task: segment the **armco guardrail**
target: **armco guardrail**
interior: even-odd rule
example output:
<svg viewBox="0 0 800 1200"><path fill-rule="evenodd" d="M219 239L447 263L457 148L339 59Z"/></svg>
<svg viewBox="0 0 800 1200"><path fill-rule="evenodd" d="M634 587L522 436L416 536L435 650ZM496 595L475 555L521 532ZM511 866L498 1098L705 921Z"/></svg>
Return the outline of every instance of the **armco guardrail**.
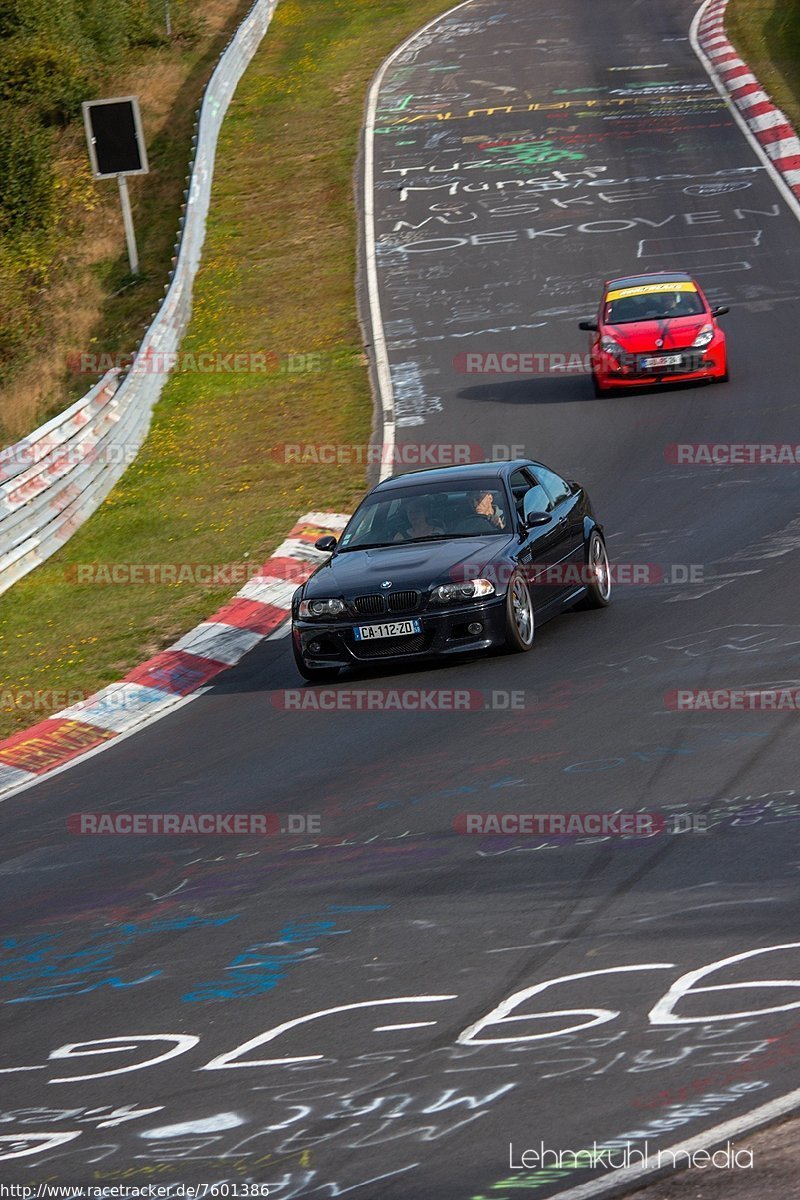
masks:
<svg viewBox="0 0 800 1200"><path fill-rule="evenodd" d="M257 0L224 51L205 90L196 125L195 149L173 271L161 306L147 330L130 370L123 375L115 369L107 373L87 394L21 442L0 451L0 594L54 553L98 507L135 457L148 431L152 411L163 386L165 374L147 369L153 360L164 362L176 351L189 320L194 279L199 266L209 205L217 140L225 112L238 83L267 29L279 0Z"/></svg>

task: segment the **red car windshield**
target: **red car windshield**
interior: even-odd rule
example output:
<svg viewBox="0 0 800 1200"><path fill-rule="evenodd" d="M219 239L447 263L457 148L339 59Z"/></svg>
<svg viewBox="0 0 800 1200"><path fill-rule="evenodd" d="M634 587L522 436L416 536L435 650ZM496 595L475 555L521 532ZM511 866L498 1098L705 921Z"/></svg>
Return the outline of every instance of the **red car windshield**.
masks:
<svg viewBox="0 0 800 1200"><path fill-rule="evenodd" d="M703 315L706 311L700 296L696 291L681 290L676 292L662 291L644 294L624 296L606 303L605 322L609 324L623 324L653 320L663 320L672 318Z"/></svg>

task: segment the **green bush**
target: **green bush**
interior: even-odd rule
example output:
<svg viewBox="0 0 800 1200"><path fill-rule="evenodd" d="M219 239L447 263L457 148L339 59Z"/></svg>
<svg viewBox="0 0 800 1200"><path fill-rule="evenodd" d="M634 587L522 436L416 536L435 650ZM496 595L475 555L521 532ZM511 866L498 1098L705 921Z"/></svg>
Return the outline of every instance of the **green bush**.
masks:
<svg viewBox="0 0 800 1200"><path fill-rule="evenodd" d="M53 216L53 175L50 132L37 123L32 113L0 102L0 234L22 230L35 230L44 228Z"/></svg>
<svg viewBox="0 0 800 1200"><path fill-rule="evenodd" d="M92 49L91 43L84 35L76 6L75 0L0 0L0 39L17 36L34 37L42 36L48 40L69 49L75 49L88 56Z"/></svg>
<svg viewBox="0 0 800 1200"><path fill-rule="evenodd" d="M11 0L0 0L0 39L8 37L19 31L20 25L20 21L18 9L18 5Z"/></svg>
<svg viewBox="0 0 800 1200"><path fill-rule="evenodd" d="M0 101L12 101L31 110L42 124L64 124L79 113L81 102L95 95L95 81L77 50L39 36L18 35L4 40L0 46Z"/></svg>
<svg viewBox="0 0 800 1200"><path fill-rule="evenodd" d="M132 41L131 32L131 0L75 0L75 10L82 38L91 46L93 52L101 61L101 66L117 61Z"/></svg>
<svg viewBox="0 0 800 1200"><path fill-rule="evenodd" d="M20 237L0 237L0 382L5 382L23 363L29 355L31 345L41 333L40 297L47 285L53 250L46 235Z"/></svg>

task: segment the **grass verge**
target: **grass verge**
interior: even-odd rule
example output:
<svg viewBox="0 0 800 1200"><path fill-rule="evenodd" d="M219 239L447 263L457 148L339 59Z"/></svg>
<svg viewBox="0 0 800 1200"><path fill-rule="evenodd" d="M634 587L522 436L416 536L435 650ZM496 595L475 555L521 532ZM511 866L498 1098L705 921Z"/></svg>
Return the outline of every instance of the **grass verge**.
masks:
<svg viewBox="0 0 800 1200"><path fill-rule="evenodd" d="M797 129L800 129L800 0L731 0L726 12L725 25L727 34L745 61L749 63L759 81Z"/></svg>
<svg viewBox="0 0 800 1200"><path fill-rule="evenodd" d="M225 563L264 560L300 514L311 509L347 510L365 486L363 467L286 464L273 450L284 443L308 441L360 446L368 442L372 409L366 366L362 361L354 295L356 224L351 184L365 97L372 73L399 41L447 6L440 0L281 0L270 28L233 101L222 130L204 258L197 280L193 318L182 348L187 353L261 353L285 366L288 355L320 355L321 368L304 372L179 373L167 383L143 451L100 510L59 553L0 598L0 736L46 716L49 690L89 693L115 679L205 617L234 590L193 584L108 586L70 583L70 565L89 563ZM32 688L44 693L35 713L21 707Z"/></svg>

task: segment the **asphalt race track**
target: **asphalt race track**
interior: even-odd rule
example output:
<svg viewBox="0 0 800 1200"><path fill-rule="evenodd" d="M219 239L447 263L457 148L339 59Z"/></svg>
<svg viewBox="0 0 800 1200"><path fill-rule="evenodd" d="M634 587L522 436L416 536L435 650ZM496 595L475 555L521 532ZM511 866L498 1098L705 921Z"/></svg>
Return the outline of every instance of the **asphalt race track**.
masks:
<svg viewBox="0 0 800 1200"><path fill-rule="evenodd" d="M795 712L675 708L676 690L791 688L800 684L797 465L687 465L677 445L795 443L797 432L799 223L711 85L687 38L695 7L686 1L477 0L431 26L397 56L383 78L375 132L377 271L398 416L398 446L515 447L584 482L607 529L613 561L648 568L618 588L608 611L568 614L541 628L533 654L347 678L328 689L301 686L285 639L270 640L175 715L2 805L0 1020L0 1179L18 1183L229 1184L228 1195L300 1196L438 1200L608 1194L619 1178L599 1161L551 1171L519 1162L523 1150L674 1146L777 1105L797 1086L800 989L798 744ZM595 400L586 373L557 367L588 348L576 322L593 314L602 278L674 267L696 272L712 302L727 305L732 382ZM77 836L66 829L70 813L278 812L317 818L305 836ZM664 817L664 830L648 838L464 835L462 813L611 813L637 810ZM366 691L401 698L422 689L433 709L358 708ZM519 353L538 355L536 371L466 370Z"/></svg>

